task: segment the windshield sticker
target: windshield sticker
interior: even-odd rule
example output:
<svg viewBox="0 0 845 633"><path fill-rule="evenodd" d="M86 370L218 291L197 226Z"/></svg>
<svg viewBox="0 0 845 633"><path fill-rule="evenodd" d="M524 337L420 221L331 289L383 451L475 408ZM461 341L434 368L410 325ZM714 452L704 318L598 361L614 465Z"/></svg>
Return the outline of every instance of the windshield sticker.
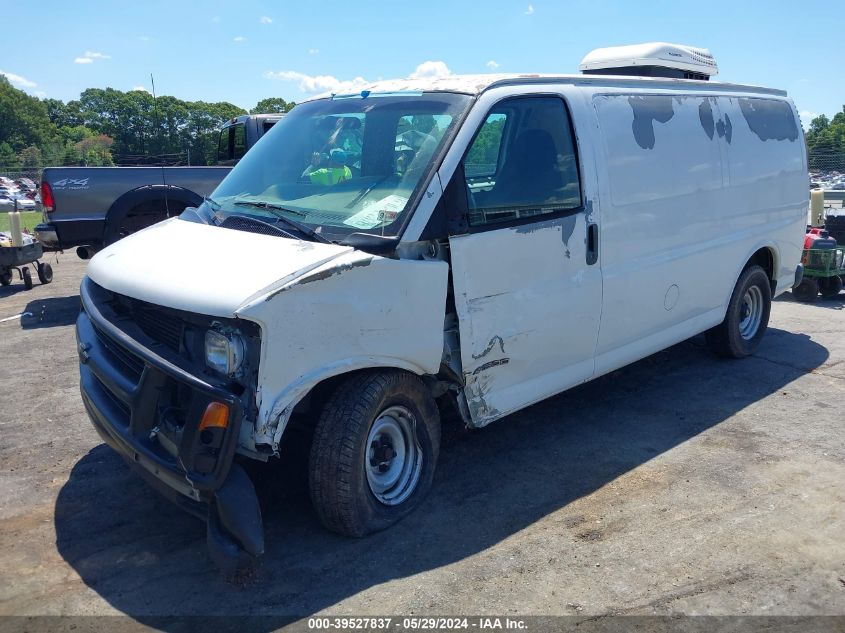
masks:
<svg viewBox="0 0 845 633"><path fill-rule="evenodd" d="M407 204L408 198L396 194L392 194L378 201L370 201L365 204L362 210L346 219L343 223L354 228L365 229L371 229L378 226L392 223L402 211Z"/></svg>

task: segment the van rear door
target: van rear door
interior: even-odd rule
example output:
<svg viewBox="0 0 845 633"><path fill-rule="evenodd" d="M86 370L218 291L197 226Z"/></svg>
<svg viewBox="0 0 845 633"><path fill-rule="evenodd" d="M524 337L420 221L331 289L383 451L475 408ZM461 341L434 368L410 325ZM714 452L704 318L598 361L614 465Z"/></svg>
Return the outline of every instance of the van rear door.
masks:
<svg viewBox="0 0 845 633"><path fill-rule="evenodd" d="M487 115L455 177L466 179L468 233L450 238L453 280L461 343L461 356L468 404L474 424L480 427L510 412L591 378L594 370L594 354L600 317L602 285L595 244L596 220L583 205L576 144L567 106L562 97L544 95L508 98L497 103Z"/></svg>

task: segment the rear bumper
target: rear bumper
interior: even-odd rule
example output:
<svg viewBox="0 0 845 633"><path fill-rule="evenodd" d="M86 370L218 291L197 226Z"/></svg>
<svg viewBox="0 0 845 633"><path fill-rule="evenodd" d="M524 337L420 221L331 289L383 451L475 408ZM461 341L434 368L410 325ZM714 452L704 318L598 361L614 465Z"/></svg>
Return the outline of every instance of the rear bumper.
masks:
<svg viewBox="0 0 845 633"><path fill-rule="evenodd" d="M144 340L143 333L115 319L99 295L103 291L85 277L80 290L82 308L76 323L77 344L80 362L80 385L83 404L98 434L154 487L185 510L209 521L209 544L214 560L228 571L235 571L263 552L263 532L257 498L253 486L241 468L233 463L242 417L241 402L237 394L188 371L172 353ZM199 421L210 402L221 402L230 408L228 428L199 431Z"/></svg>
<svg viewBox="0 0 845 633"><path fill-rule="evenodd" d="M54 249L60 249L58 234L54 225L47 223L37 224L34 230L35 236L38 242L40 242L44 247Z"/></svg>
<svg viewBox="0 0 845 633"><path fill-rule="evenodd" d="M55 249L68 249L72 247L84 245L89 246L101 246L103 241L104 220L56 220L55 216L51 221L37 225L35 229L37 239L45 245ZM48 219L47 213L44 219Z"/></svg>

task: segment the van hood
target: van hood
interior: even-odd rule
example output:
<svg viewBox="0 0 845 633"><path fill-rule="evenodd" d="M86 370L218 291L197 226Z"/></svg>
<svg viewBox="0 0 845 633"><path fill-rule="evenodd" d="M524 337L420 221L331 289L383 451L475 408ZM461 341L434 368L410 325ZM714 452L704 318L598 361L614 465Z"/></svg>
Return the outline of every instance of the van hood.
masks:
<svg viewBox="0 0 845 633"><path fill-rule="evenodd" d="M353 250L349 247L251 233L172 218L120 240L95 255L88 266L87 274L97 284L111 291L154 304L212 316L233 317L239 308L325 263Z"/></svg>

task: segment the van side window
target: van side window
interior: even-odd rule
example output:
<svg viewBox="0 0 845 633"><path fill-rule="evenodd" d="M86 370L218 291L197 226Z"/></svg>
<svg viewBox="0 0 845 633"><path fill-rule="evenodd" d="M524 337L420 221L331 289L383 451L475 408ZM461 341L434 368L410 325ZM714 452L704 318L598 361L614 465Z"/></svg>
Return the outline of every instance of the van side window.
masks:
<svg viewBox="0 0 845 633"><path fill-rule="evenodd" d="M563 101L556 97L511 98L499 104L488 116L475 138L463 162L468 194L468 221L471 226L481 226L511 221L578 208L582 204L576 154L569 116Z"/></svg>

